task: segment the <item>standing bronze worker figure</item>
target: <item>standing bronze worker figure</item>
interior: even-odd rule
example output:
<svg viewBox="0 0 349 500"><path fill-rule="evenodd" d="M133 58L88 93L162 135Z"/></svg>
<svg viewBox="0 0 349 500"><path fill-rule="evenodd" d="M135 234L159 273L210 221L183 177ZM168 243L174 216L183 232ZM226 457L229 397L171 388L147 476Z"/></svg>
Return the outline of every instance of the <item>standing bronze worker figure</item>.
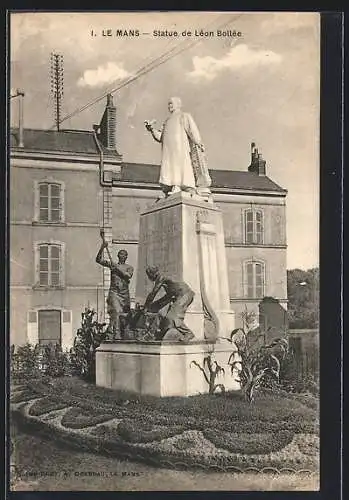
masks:
<svg viewBox="0 0 349 500"><path fill-rule="evenodd" d="M128 255L127 251L123 249L118 252L118 262L113 261L108 247L108 243L105 241L103 232L101 230L102 243L96 257L96 262L101 265L109 268L111 273L110 280L110 287L107 301L108 311L110 321L108 330L112 335L114 340L121 339L120 316L123 313L128 313L130 310L130 302L129 283L133 275L134 268L126 263ZM103 254L105 248L108 254L109 260L103 259Z"/></svg>

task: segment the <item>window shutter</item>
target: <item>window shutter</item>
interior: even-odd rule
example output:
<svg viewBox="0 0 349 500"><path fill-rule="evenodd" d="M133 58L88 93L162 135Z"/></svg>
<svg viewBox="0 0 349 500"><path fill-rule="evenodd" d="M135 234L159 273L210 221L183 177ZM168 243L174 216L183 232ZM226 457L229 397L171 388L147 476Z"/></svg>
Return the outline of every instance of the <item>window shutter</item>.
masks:
<svg viewBox="0 0 349 500"><path fill-rule="evenodd" d="M65 187L63 182L52 179L46 179L41 181L34 181L34 220L39 222L48 223L64 222L64 191Z"/></svg>
<svg viewBox="0 0 349 500"><path fill-rule="evenodd" d="M73 345L74 337L73 339L72 320L72 311L70 310L62 310L62 349L64 350L68 349L69 350Z"/></svg>
<svg viewBox="0 0 349 500"><path fill-rule="evenodd" d="M59 205L60 211L59 210L60 218L60 222L64 222L65 220L65 212L64 208L65 200L64 201L65 195L65 188L64 184L61 184L60 189L60 201Z"/></svg>
<svg viewBox="0 0 349 500"><path fill-rule="evenodd" d="M60 251L59 256L59 270L60 282L60 286L65 286L65 244L63 243L61 243L59 247Z"/></svg>
<svg viewBox="0 0 349 500"><path fill-rule="evenodd" d="M244 213L245 233L245 243L253 243L253 211L250 209L246 209Z"/></svg>
<svg viewBox="0 0 349 500"><path fill-rule="evenodd" d="M38 181L34 181L34 216L33 218L35 222L39 221L39 185Z"/></svg>
<svg viewBox="0 0 349 500"><path fill-rule="evenodd" d="M264 279L263 272L263 265L260 263L255 263L255 270L254 268L255 274L255 294L256 298L262 298L263 294L264 282L263 284Z"/></svg>
<svg viewBox="0 0 349 500"><path fill-rule="evenodd" d="M254 271L253 267L253 263L249 263L246 265L247 277L247 295L249 298L253 298L254 294L254 288L253 271Z"/></svg>
<svg viewBox="0 0 349 500"><path fill-rule="evenodd" d="M34 248L34 285L39 285L40 283L40 253L39 255L40 249L39 244L35 243Z"/></svg>
<svg viewBox="0 0 349 500"><path fill-rule="evenodd" d="M252 260L244 262L244 289L246 297L255 299L260 298L264 296L265 284L265 263L256 261L258 262Z"/></svg>
<svg viewBox="0 0 349 500"><path fill-rule="evenodd" d="M71 321L71 311L66 310L64 311L63 311L62 315L62 319L63 323L70 323Z"/></svg>
<svg viewBox="0 0 349 500"><path fill-rule="evenodd" d="M35 311L29 311L28 314L28 323L36 323L37 321L37 312Z"/></svg>
<svg viewBox="0 0 349 500"><path fill-rule="evenodd" d="M36 345L38 342L38 314L36 310L29 310L27 313L27 341L32 345Z"/></svg>
<svg viewBox="0 0 349 500"><path fill-rule="evenodd" d="M255 228L256 236L256 243L259 244L263 243L263 212L260 210L259 210L255 212Z"/></svg>

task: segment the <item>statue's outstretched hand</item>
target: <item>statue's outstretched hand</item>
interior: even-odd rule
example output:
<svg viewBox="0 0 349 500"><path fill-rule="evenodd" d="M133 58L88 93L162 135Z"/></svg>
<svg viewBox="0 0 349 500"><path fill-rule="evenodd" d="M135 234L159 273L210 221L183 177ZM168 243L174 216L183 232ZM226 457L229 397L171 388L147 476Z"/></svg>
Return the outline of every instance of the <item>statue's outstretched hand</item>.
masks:
<svg viewBox="0 0 349 500"><path fill-rule="evenodd" d="M144 123L146 128L148 131L152 131L153 130L153 126L155 122L155 120L151 120L151 121L146 120Z"/></svg>

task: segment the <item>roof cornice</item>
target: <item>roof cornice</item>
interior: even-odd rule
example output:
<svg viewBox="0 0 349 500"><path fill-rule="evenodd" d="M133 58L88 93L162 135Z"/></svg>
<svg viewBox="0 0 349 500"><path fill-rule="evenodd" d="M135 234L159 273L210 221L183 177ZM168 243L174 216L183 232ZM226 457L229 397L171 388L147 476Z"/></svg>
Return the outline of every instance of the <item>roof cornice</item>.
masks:
<svg viewBox="0 0 349 500"><path fill-rule="evenodd" d="M243 195L266 196L281 197L286 197L287 193L287 190L274 190L260 190L252 188L251 189L233 188L235 187L228 188L224 188L211 186L211 190L213 194L221 194L232 195L236 194ZM125 181L113 179L113 187L125 188L144 189L155 190L159 190L160 188L159 184L153 183L146 183L129 181Z"/></svg>
<svg viewBox="0 0 349 500"><path fill-rule="evenodd" d="M11 148L10 155L11 158L17 158L33 160L48 160L56 162L61 162L70 161L74 163L79 162L94 163L99 162L99 155L97 150L95 154L87 153L58 152L36 150L26 150L22 148ZM104 162L108 164L115 164L120 165L122 162L122 156L120 155L111 157L109 156L104 156Z"/></svg>

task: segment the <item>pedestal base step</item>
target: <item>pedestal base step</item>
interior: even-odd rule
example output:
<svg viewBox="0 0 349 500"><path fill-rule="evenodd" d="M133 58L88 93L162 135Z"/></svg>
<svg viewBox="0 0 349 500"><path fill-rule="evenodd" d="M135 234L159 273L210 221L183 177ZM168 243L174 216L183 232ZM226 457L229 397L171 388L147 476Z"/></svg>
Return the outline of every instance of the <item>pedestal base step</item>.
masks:
<svg viewBox="0 0 349 500"><path fill-rule="evenodd" d="M231 353L236 350L235 346L229 343L205 343L201 342L185 344L166 342L143 342L122 341L114 343L103 344L96 350L96 385L112 389L128 391L142 395L150 395L159 397L178 396L187 396L209 392L209 385L199 367L204 368L207 378L211 378L205 358L210 357L213 369L217 368L215 362L224 369L215 379L215 384L223 384L226 391L241 389L238 374L232 375L229 360ZM193 360L200 366L194 365Z"/></svg>

